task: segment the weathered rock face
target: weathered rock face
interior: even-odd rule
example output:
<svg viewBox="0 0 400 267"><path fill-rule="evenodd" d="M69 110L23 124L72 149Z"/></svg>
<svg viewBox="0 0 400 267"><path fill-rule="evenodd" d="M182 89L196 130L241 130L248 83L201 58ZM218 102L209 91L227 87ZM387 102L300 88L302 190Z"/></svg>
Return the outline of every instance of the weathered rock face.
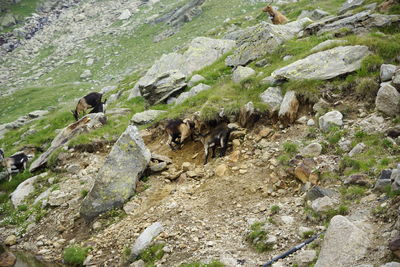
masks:
<svg viewBox="0 0 400 267"><path fill-rule="evenodd" d="M129 99L138 96L138 92L152 104L158 103L164 100L177 91L183 89L186 85L185 79L194 71L199 70L206 66L210 65L234 47L235 42L230 40L220 40L203 37L198 37L193 40L184 54L172 53L162 56L147 72L144 77L140 79L132 90Z"/></svg>
<svg viewBox="0 0 400 267"><path fill-rule="evenodd" d="M211 88L211 86L203 84L198 84L187 92L185 92L179 95L179 97L175 100L175 104L179 104L183 102L187 99L196 95L205 90L207 90Z"/></svg>
<svg viewBox="0 0 400 267"><path fill-rule="evenodd" d="M280 69L274 71L271 76L277 79L293 80L304 79L317 79L324 80L331 79L340 75L354 71L360 68L362 60L369 54L368 47L364 46L342 46L316 53Z"/></svg>
<svg viewBox="0 0 400 267"><path fill-rule="evenodd" d="M297 112L299 107L299 103L296 97L296 95L294 91L287 91L282 101L279 112L279 119L284 123L292 123L296 120L297 116Z"/></svg>
<svg viewBox="0 0 400 267"><path fill-rule="evenodd" d="M319 118L319 126L321 130L325 132L329 131L331 127L336 126L341 127L343 124L343 120L342 122L343 116L339 111L334 110L334 111L329 112Z"/></svg>
<svg viewBox="0 0 400 267"><path fill-rule="evenodd" d="M191 87L192 87L197 83L202 81L206 79L202 76L198 74L194 75L193 75L188 83L188 86Z"/></svg>
<svg viewBox="0 0 400 267"><path fill-rule="evenodd" d="M304 35L306 36L315 34L320 35L326 32L337 32L341 29L346 29L355 32L365 32L374 27L382 27L390 25L395 25L400 24L400 15L390 15L374 14L370 14L370 11L365 11L352 15L343 15L335 17L329 17L318 22L308 25L304 30Z"/></svg>
<svg viewBox="0 0 400 267"><path fill-rule="evenodd" d="M269 87L267 90L260 94L260 96L261 100L269 106L269 110L272 112L274 112L279 111L283 98L282 93L280 87Z"/></svg>
<svg viewBox="0 0 400 267"><path fill-rule="evenodd" d="M338 216L333 217L327 230L318 259L315 265L316 267L337 266L341 266L346 267L355 266L358 260L362 259L366 255L368 246L370 245L369 234L357 225L349 221L346 217L338 215Z"/></svg>
<svg viewBox="0 0 400 267"><path fill-rule="evenodd" d="M255 74L255 72L252 68L246 67L238 66L233 73L232 77L232 81L235 83L239 83L243 80Z"/></svg>
<svg viewBox="0 0 400 267"><path fill-rule="evenodd" d="M377 110L380 111L389 116L395 116L399 114L400 112L400 93L394 87L387 83L384 83L379 90L375 101L376 107Z"/></svg>
<svg viewBox="0 0 400 267"><path fill-rule="evenodd" d="M166 112L167 111L159 110L146 110L146 111L134 114L131 120L132 123L137 124L145 124L151 122L160 115Z"/></svg>
<svg viewBox="0 0 400 267"><path fill-rule="evenodd" d="M205 1L206 0L192 0L183 6L168 13L156 19L155 18L155 23L164 22L172 26L177 27L181 26L183 23L191 21L194 17L200 15L202 11L201 6Z"/></svg>
<svg viewBox="0 0 400 267"><path fill-rule="evenodd" d="M316 10L303 10L300 15L299 15L297 19L299 20L300 19L308 17L314 21L320 20L321 19L329 15L329 13L319 9L314 9Z"/></svg>
<svg viewBox="0 0 400 267"><path fill-rule="evenodd" d="M80 214L85 220L89 221L98 215L113 208L122 206L132 195L135 191L136 184L140 176L146 168L151 158L151 153L145 145L136 126L128 126L126 130L120 137L115 144L107 157L103 166L100 170L98 174L93 187L82 203Z"/></svg>
<svg viewBox="0 0 400 267"><path fill-rule="evenodd" d="M303 26L312 20L304 17L303 19L285 24L286 25L274 25L265 22L242 31L238 34L237 41L237 47L233 54L226 59L226 64L229 66L242 66L247 64L252 61L253 61L266 54L271 53L280 45L284 42L292 38L303 29Z"/></svg>
<svg viewBox="0 0 400 267"><path fill-rule="evenodd" d="M322 42L311 49L312 52L317 52L321 50L323 50L333 45L342 45L346 44L347 41L343 40L327 40L323 42Z"/></svg>
<svg viewBox="0 0 400 267"><path fill-rule="evenodd" d="M392 78L392 84L398 89L400 89L400 68L398 69L397 69Z"/></svg>
<svg viewBox="0 0 400 267"><path fill-rule="evenodd" d="M33 162L30 167L30 171L33 172L41 167L46 164L51 154L58 148L65 144L75 136L84 132L87 132L100 127L106 123L106 118L104 113L92 113L94 114L89 114L84 117L78 121L71 124L65 128L55 137L47 151L40 156L40 157Z"/></svg>

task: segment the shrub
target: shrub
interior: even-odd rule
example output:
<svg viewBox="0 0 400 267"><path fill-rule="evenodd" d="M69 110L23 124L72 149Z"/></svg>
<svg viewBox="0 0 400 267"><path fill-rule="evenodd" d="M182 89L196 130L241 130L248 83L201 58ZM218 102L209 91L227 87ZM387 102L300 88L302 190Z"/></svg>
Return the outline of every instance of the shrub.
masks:
<svg viewBox="0 0 400 267"><path fill-rule="evenodd" d="M163 250L164 244L154 244L146 249L140 253L139 258L143 260L146 264L146 266L150 264L154 264L155 262L159 260L164 256L164 252Z"/></svg>
<svg viewBox="0 0 400 267"><path fill-rule="evenodd" d="M262 227L266 224L262 222L255 222L250 228L251 232L247 235L247 239L255 248L258 252L263 252L272 249L272 245L267 243L266 242L268 238L268 233Z"/></svg>
<svg viewBox="0 0 400 267"><path fill-rule="evenodd" d="M90 250L90 248L86 247L81 247L76 245L76 246L67 247L64 251L63 256L64 262L68 264L70 264L74 266L83 266L83 263L88 254Z"/></svg>
<svg viewBox="0 0 400 267"><path fill-rule="evenodd" d="M287 142L283 144L283 148L285 152L290 153L296 153L298 151L298 147L297 144L291 142Z"/></svg>
<svg viewBox="0 0 400 267"><path fill-rule="evenodd" d="M280 211L280 207L277 205L273 205L270 210L271 212L271 214L276 214Z"/></svg>

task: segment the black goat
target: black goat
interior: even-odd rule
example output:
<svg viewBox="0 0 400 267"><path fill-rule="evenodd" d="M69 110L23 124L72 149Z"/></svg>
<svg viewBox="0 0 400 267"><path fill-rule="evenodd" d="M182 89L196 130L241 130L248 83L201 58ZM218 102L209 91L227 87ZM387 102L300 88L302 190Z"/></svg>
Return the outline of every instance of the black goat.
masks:
<svg viewBox="0 0 400 267"><path fill-rule="evenodd" d="M193 141L194 124L195 123L188 119L183 120L179 119L169 120L165 128L169 136L167 144L170 146L172 150L175 150L175 147L171 144L174 143L177 145L182 145L185 140L190 137L191 137Z"/></svg>
<svg viewBox="0 0 400 267"><path fill-rule="evenodd" d="M0 165L5 168L9 176L9 182L12 178L12 173L16 171L21 172L25 170L27 165L27 162L34 157L35 152L36 148L26 148L22 151L20 151L9 157L4 157L4 151L0 149Z"/></svg>
<svg viewBox="0 0 400 267"><path fill-rule="evenodd" d="M87 109L92 108L94 109L89 113L92 113L103 112L103 104L106 103L101 101L102 95L101 93L93 92L90 93L79 100L75 110L71 110L74 116L75 120L79 120L79 115L82 111L84 113Z"/></svg>
<svg viewBox="0 0 400 267"><path fill-rule="evenodd" d="M229 128L227 124L223 123L225 124L221 124L214 128L208 133L204 135L200 134L199 133L199 138L201 142L202 142L204 146L205 156L204 165L207 164L209 151L209 148L212 148L212 158L216 157L215 156L215 152L217 147L220 147L220 157L223 157L225 155L228 145L230 134L234 129L233 128Z"/></svg>

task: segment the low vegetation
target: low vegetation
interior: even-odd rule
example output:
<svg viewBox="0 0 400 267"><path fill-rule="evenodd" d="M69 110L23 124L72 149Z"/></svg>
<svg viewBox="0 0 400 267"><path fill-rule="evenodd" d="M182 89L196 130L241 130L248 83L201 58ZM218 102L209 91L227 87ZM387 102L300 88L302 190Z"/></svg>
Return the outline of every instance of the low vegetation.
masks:
<svg viewBox="0 0 400 267"><path fill-rule="evenodd" d="M66 248L63 253L63 258L64 262L73 266L83 266L83 263L89 252L91 248L87 247L83 247L76 245L74 245Z"/></svg>

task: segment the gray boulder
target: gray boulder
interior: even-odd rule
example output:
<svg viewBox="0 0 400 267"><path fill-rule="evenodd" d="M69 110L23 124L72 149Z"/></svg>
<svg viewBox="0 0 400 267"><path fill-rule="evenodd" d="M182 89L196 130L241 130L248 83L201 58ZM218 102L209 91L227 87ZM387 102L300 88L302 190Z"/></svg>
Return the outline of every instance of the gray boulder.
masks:
<svg viewBox="0 0 400 267"><path fill-rule="evenodd" d="M2 17L0 19L0 26L5 27L9 27L15 25L17 22L13 14L9 13L6 14Z"/></svg>
<svg viewBox="0 0 400 267"><path fill-rule="evenodd" d="M309 18L314 21L317 21L329 15L329 13L319 9L314 9L316 10L303 10L299 16L298 16L297 20L308 17Z"/></svg>
<svg viewBox="0 0 400 267"><path fill-rule="evenodd" d="M311 265L317 257L317 252L314 250L302 250L296 254L294 258L294 262L296 263L298 267L307 267Z"/></svg>
<svg viewBox="0 0 400 267"><path fill-rule="evenodd" d="M119 17L118 16L118 20L126 20L130 18L132 14L128 9L124 9L121 13Z"/></svg>
<svg viewBox="0 0 400 267"><path fill-rule="evenodd" d="M286 124L292 123L296 120L298 108L299 108L299 102L294 91L287 91L282 101L278 114L281 121Z"/></svg>
<svg viewBox="0 0 400 267"><path fill-rule="evenodd" d="M400 168L396 168L398 169L393 169L391 174L390 179L392 183L392 188L395 190L399 190L400 188Z"/></svg>
<svg viewBox="0 0 400 267"><path fill-rule="evenodd" d="M141 252L149 246L154 238L156 237L164 230L162 224L159 222L155 222L144 230L136 240L132 247L131 248L131 257L130 255L131 260L133 260L137 258Z"/></svg>
<svg viewBox="0 0 400 267"><path fill-rule="evenodd" d="M318 260L315 265L315 267L337 266L345 267L349 267L353 266L367 255L369 246L371 242L369 238L370 234L360 227L366 227L367 225L360 223L356 225L343 216L337 215L331 219L330 223L324 238Z"/></svg>
<svg viewBox="0 0 400 267"><path fill-rule="evenodd" d="M53 140L50 146L47 151L40 155L31 165L29 171L33 172L45 165L53 152L58 148L64 145L75 136L85 132L88 132L94 129L98 128L102 126L106 123L106 118L104 113L92 113L94 114L89 114L82 118L78 121L71 124L62 130Z"/></svg>
<svg viewBox="0 0 400 267"><path fill-rule="evenodd" d="M400 89L400 68L398 69L397 69L392 78L392 83L394 86L395 87L398 89Z"/></svg>
<svg viewBox="0 0 400 267"><path fill-rule="evenodd" d="M22 204L23 204L23 202L29 194L31 194L35 189L34 185L38 178L45 177L48 173L44 173L30 178L26 180L20 184L18 186L11 194L11 201L13 205L15 208Z"/></svg>
<svg viewBox="0 0 400 267"><path fill-rule="evenodd" d="M279 111L283 98L282 94L281 89L280 87L269 87L267 90L260 94L260 97L262 102L267 104L270 111L270 112L274 112Z"/></svg>
<svg viewBox="0 0 400 267"><path fill-rule="evenodd" d="M349 156L352 157L355 155L362 153L362 152L366 147L367 146L363 143L359 143L349 152Z"/></svg>
<svg viewBox="0 0 400 267"><path fill-rule="evenodd" d="M380 78L381 82L383 82L390 81L392 78L395 72L399 67L395 66L397 65L387 64L382 64L380 68Z"/></svg>
<svg viewBox="0 0 400 267"><path fill-rule="evenodd" d="M242 30L237 38L237 47L231 56L228 56L225 62L229 66L233 66L233 67L246 65L250 62L255 60L266 54L271 53L284 42L294 37L304 28L305 24L311 21L308 17L303 19L285 24L286 25L275 25L264 22L252 27Z"/></svg>
<svg viewBox="0 0 400 267"><path fill-rule="evenodd" d="M391 25L400 25L400 15L393 15L373 14L369 11L365 11L352 15L352 14L336 16L337 17L328 17L320 21L311 24L306 27L303 32L303 36L316 35L321 35L327 32L338 33L342 30L345 29L350 32L360 33L364 32L368 32L372 28L376 28L383 27Z"/></svg>
<svg viewBox="0 0 400 267"><path fill-rule="evenodd" d="M182 93L181 93L175 101L175 104L180 104L186 100L187 99L196 95L205 90L207 90L211 88L211 86L207 85L201 83L194 87L190 89L190 91Z"/></svg>
<svg viewBox="0 0 400 267"><path fill-rule="evenodd" d="M396 116L399 114L400 110L400 94L396 89L396 88L391 85L387 83L383 83L377 94L376 101L375 99L376 108L379 112L380 111L389 116Z"/></svg>
<svg viewBox="0 0 400 267"><path fill-rule="evenodd" d="M331 79L340 75L352 72L360 68L362 60L369 54L368 47L366 46L360 46L342 46L313 54L303 59L297 61L285 67L274 71L271 75L272 76L277 79L287 79L291 80L306 79L313 79L326 80Z"/></svg>
<svg viewBox="0 0 400 267"><path fill-rule="evenodd" d="M310 50L312 52L317 52L323 50L324 50L329 47L333 45L343 45L347 43L347 41L345 40L326 40L317 45Z"/></svg>
<svg viewBox="0 0 400 267"><path fill-rule="evenodd" d="M339 203L337 202L339 201L334 198L329 197L327 196L323 196L325 197L318 198L311 202L311 208L315 211L319 213L329 211L327 210L334 209Z"/></svg>
<svg viewBox="0 0 400 267"><path fill-rule="evenodd" d="M390 263L386 263L382 265L379 266L381 267L400 267L400 263L398 262L388 262Z"/></svg>
<svg viewBox="0 0 400 267"><path fill-rule="evenodd" d="M339 14L342 14L349 10L354 9L357 7L362 6L364 4L364 0L347 0L342 6L339 11Z"/></svg>
<svg viewBox="0 0 400 267"><path fill-rule="evenodd" d="M129 99L138 96L140 92L144 98L149 101L150 104L158 103L166 99L172 94L182 89L186 86L186 78L194 72L214 63L218 59L233 48L235 46L235 42L230 40L220 40L203 37L197 37L190 43L188 48L184 54L172 53L163 56L157 61L153 65L139 81L131 91Z"/></svg>
<svg viewBox="0 0 400 267"><path fill-rule="evenodd" d="M318 143L312 143L306 146L307 147L302 148L300 152L302 156L307 156L316 157L320 155L322 151L322 146Z"/></svg>
<svg viewBox="0 0 400 267"><path fill-rule="evenodd" d="M193 87L195 84L205 80L205 79L202 75L196 74L194 75L193 75L188 83L189 88L190 87Z"/></svg>
<svg viewBox="0 0 400 267"><path fill-rule="evenodd" d="M160 110L147 110L142 112L134 114L131 120L131 123L136 124L145 124L151 122L155 119L160 115L164 113L166 113L166 111Z"/></svg>
<svg viewBox="0 0 400 267"><path fill-rule="evenodd" d="M329 112L319 118L319 126L321 130L325 132L329 131L331 127L336 126L341 127L343 124L343 120L342 122L343 116L339 111L334 110L334 111Z"/></svg>
<svg viewBox="0 0 400 267"><path fill-rule="evenodd" d="M82 203L80 211L81 216L87 221L90 221L98 215L102 213L117 207L122 207L125 202L134 194L137 181L146 168L151 158L151 154L149 150L145 145L137 127L129 125L126 130L119 138L111 150L97 176L94 185Z"/></svg>
<svg viewBox="0 0 400 267"><path fill-rule="evenodd" d="M232 75L232 79L234 83L239 83L243 80L255 74L256 72L252 68L248 67L246 67L238 66L234 71Z"/></svg>

